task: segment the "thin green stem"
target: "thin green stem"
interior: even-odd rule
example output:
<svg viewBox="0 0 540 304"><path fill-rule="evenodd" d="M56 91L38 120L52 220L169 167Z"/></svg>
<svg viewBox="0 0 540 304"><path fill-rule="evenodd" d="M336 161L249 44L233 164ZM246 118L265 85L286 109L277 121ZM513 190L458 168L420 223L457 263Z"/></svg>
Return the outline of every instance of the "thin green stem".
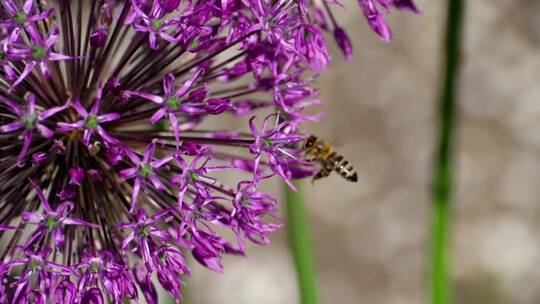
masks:
<svg viewBox="0 0 540 304"><path fill-rule="evenodd" d="M304 208L301 190L301 183L295 182L295 186L299 192L295 192L285 185L285 189L287 210L287 220L288 218L287 228L290 246L292 252L297 275L301 301L302 304L320 304L318 295L317 282L317 277L315 267L308 221Z"/></svg>
<svg viewBox="0 0 540 304"><path fill-rule="evenodd" d="M431 304L443 304L452 303L451 266L451 228L452 206L453 172L452 157L454 138L456 106L456 99L458 91L463 13L464 0L448 0L448 6L444 47L444 76L439 105L439 115L438 144L434 162L432 204L433 202L432 227L431 296Z"/></svg>

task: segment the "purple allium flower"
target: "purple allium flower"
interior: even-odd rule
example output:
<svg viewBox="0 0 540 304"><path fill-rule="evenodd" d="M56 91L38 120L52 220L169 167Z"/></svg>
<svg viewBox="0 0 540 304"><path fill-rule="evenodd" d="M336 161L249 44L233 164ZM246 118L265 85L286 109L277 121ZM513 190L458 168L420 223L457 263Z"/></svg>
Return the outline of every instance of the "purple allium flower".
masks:
<svg viewBox="0 0 540 304"><path fill-rule="evenodd" d="M311 175L317 171L314 165L302 159L298 144L306 137L299 131L303 123L317 121L321 116L304 110L320 103L318 90L312 85L330 61L323 32L330 29L347 59L351 57L352 47L345 33L336 23L326 2L320 7L312 1L224 0L216 1L137 0L72 1L5 0L0 3L0 230L3 245L0 266L0 303L118 303L145 298L150 304L159 302L154 284L160 284L179 302L184 278L190 274L186 261L188 254L205 267L218 272L223 272L221 260L224 254L245 255L246 241L264 245L269 243L269 235L281 226L275 199L259 188L268 178L280 178L292 187L291 179ZM376 6L418 11L410 0L359 0L371 26L386 39L390 33ZM233 117L241 128L223 127L222 117ZM222 174L232 175L238 182L230 186L219 180ZM232 231L233 241L220 234L225 230Z"/></svg>
<svg viewBox="0 0 540 304"><path fill-rule="evenodd" d="M19 104L0 95L0 103L2 103L10 109L14 114L18 116L18 119L13 122L0 126L0 133L8 133L20 130L24 130L22 134L23 140L23 144L17 159L17 164L19 167L23 166L23 159L26 155L33 138L33 134L36 130L40 133L42 137L49 139L53 136L54 132L41 122L65 109L65 106L60 106L52 107L39 113L36 112L36 100L35 95L29 94L27 97L27 103L25 108Z"/></svg>

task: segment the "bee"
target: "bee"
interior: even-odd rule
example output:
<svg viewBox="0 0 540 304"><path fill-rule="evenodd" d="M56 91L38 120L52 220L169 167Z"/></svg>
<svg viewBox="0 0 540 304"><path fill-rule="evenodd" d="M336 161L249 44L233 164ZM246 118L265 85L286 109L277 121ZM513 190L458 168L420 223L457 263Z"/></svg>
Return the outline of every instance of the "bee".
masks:
<svg viewBox="0 0 540 304"><path fill-rule="evenodd" d="M314 135L310 135L304 142L302 147L307 161L319 163L321 167L320 171L313 176L312 182L328 176L333 171L335 171L348 181L357 182L358 178L357 173L353 167L345 158L337 153L331 144L319 138Z"/></svg>

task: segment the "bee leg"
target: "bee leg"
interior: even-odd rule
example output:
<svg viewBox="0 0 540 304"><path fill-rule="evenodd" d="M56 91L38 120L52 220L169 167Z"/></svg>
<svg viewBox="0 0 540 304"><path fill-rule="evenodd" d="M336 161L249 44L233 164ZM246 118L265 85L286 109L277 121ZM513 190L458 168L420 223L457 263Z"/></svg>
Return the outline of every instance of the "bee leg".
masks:
<svg viewBox="0 0 540 304"><path fill-rule="evenodd" d="M315 162L317 158L316 156L310 155L312 154L308 151L304 151L303 154L303 159L308 162Z"/></svg>
<svg viewBox="0 0 540 304"><path fill-rule="evenodd" d="M321 179L323 176L323 170L321 170L317 172L312 178L311 183L314 184L316 180Z"/></svg>
<svg viewBox="0 0 540 304"><path fill-rule="evenodd" d="M316 157L310 157L306 156L304 159L308 162L316 162Z"/></svg>
<svg viewBox="0 0 540 304"><path fill-rule="evenodd" d="M314 184L315 181L328 176L330 173L330 171L329 171L324 168L323 168L313 176L312 180L312 184Z"/></svg>

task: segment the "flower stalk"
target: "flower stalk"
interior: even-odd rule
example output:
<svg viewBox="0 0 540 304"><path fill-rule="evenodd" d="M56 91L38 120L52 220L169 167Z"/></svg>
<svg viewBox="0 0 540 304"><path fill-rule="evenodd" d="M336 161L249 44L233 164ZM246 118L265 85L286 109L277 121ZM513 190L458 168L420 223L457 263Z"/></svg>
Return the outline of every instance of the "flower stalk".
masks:
<svg viewBox="0 0 540 304"><path fill-rule="evenodd" d="M286 185L284 185L286 198L287 224L287 228L290 246L292 253L297 275L301 304L316 304L320 303L317 285L317 275L315 266L309 229L308 219L304 208L303 199L300 182L293 182L297 190L296 192Z"/></svg>
<svg viewBox="0 0 540 304"><path fill-rule="evenodd" d="M431 304L442 304L451 303L452 286L451 281L451 228L452 206L453 174L453 152L456 115L456 102L458 91L460 60L463 11L464 0L450 0L448 4L444 50L443 84L439 104L439 112L438 141L433 172L432 213L432 225L431 229L432 237L431 282Z"/></svg>

